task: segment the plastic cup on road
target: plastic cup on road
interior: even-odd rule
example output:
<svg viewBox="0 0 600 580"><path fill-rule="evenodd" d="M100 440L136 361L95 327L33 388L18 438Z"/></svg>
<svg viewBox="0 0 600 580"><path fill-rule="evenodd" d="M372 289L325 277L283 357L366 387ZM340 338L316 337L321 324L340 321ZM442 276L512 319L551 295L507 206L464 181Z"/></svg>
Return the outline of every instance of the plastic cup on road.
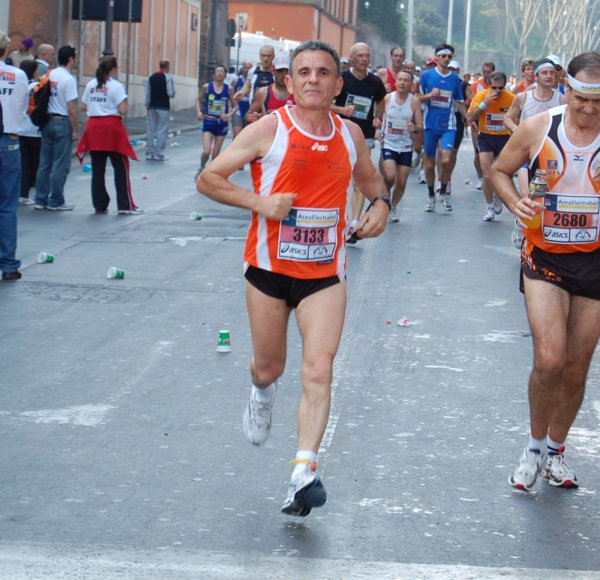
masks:
<svg viewBox="0 0 600 580"><path fill-rule="evenodd" d="M200 213L196 212L191 212L189 218L192 221L199 221L202 219L202 215Z"/></svg>
<svg viewBox="0 0 600 580"><path fill-rule="evenodd" d="M112 279L123 279L125 276L125 271L123 270L118 269L115 267L111 267L110 269L109 267L107 274L107 278Z"/></svg>
<svg viewBox="0 0 600 580"><path fill-rule="evenodd" d="M219 338L217 348L217 352L231 352L230 333L228 330L219 330Z"/></svg>
<svg viewBox="0 0 600 580"><path fill-rule="evenodd" d="M37 260L39 264L44 263L50 263L54 262L55 258L55 256L51 254L43 252L41 252L38 256Z"/></svg>

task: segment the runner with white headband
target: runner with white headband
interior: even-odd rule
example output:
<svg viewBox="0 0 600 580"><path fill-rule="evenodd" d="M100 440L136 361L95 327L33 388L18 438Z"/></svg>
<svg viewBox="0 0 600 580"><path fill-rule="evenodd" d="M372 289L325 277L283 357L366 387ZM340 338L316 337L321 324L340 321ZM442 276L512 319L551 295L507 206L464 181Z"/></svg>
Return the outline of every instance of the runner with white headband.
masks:
<svg viewBox="0 0 600 580"><path fill-rule="evenodd" d="M590 52L575 57L568 65L570 80L566 104L534 116L521 123L504 149L492 170L494 185L501 198L523 227L525 236L522 251L521 283L533 340L534 362L529 381L530 440L509 480L510 485L525 491L533 490L539 472L555 487L578 487L578 478L564 460L565 441L583 400L588 369L600 335L600 184L597 179L600 166L600 53ZM530 178L539 170L546 172L547 190L542 203L520 196L513 183L513 174L525 163L529 164ZM530 220L539 214L538 225ZM540 68L538 76L547 69Z"/></svg>
<svg viewBox="0 0 600 580"><path fill-rule="evenodd" d="M556 73L554 64L549 58L544 58L535 62L534 66L535 78L535 88L517 94L505 118L505 125L512 132L516 131L517 126L528 118L566 103L566 97L562 96L558 90L554 89ZM519 189L522 195L527 195L529 184L527 164L518 171ZM515 226L510 238L514 246L520 249L523 236L519 223L515 219Z"/></svg>
<svg viewBox="0 0 600 580"><path fill-rule="evenodd" d="M454 54L454 48L448 44L441 44L436 48L437 66L433 69L424 71L420 78L421 92L418 97L421 102L425 103L424 122L424 136L425 168L428 191L428 200L425 211L430 212L435 212L435 192L434 188L435 174L435 159L439 142L441 142L441 151L440 194L443 208L447 211L453 211L447 186L452 174L452 155L454 148L456 132L456 119L454 113L454 104L463 117L467 116L460 78L449 70L448 66Z"/></svg>

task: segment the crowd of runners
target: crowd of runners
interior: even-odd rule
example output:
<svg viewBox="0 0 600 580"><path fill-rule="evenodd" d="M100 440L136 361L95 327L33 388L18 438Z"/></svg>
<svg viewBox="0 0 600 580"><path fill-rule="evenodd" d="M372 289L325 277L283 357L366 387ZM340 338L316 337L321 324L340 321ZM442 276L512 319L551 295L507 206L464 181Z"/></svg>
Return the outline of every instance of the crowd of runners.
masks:
<svg viewBox="0 0 600 580"><path fill-rule="evenodd" d="M225 110L240 118L235 126L249 125L220 157L214 148L209 166L205 148L197 183L199 191L220 202L252 210L252 219L244 256L248 308L254 349L251 365L252 390L243 421L244 435L257 446L270 437L277 382L285 368L287 323L295 308L303 346L302 376L303 390L298 416L298 450L283 513L304 516L327 501L325 489L316 472L318 451L328 420L333 362L340 341L346 302L345 275L345 246L382 233L386 221L399 222L398 210L410 171L420 168L419 182L427 184L425 212L434 212L438 201L445 212L452 212L452 177L462 139L470 132L475 152L473 162L486 204L483 220L491 223L506 205L516 218L512 241L520 248L522 265L520 281L533 338L534 361L529 383L531 438L507 482L524 492L532 490L539 474L555 487L578 487L577 477L564 459L565 441L582 402L588 368L600 334L600 246L600 53L588 53L574 57L565 71L557 55L522 62L522 80L510 79L491 62L482 63L481 74L461 77L453 46L442 42L421 70L398 45L391 50L391 66L370 71L370 46L357 42L343 60L328 44L311 40L296 48L291 58L276 57L271 46L261 48L260 65L253 69L245 62L235 92L224 98ZM254 191L235 186L228 177L249 162ZM221 90L224 68L200 95L205 99L205 116L210 110L209 95ZM370 155L379 140L380 158L373 164ZM348 189L351 193L351 209L346 208ZM542 196L528 196L532 188Z"/></svg>

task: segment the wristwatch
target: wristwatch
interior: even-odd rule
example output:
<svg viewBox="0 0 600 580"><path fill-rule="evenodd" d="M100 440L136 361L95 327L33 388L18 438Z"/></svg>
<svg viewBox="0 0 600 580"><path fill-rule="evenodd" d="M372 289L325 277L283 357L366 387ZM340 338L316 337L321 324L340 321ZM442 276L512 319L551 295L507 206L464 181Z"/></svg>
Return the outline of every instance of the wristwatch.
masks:
<svg viewBox="0 0 600 580"><path fill-rule="evenodd" d="M381 195L376 197L371 201L371 203L374 207L376 201L380 200L384 201L387 205L389 210L391 210L391 203L390 198L386 196Z"/></svg>

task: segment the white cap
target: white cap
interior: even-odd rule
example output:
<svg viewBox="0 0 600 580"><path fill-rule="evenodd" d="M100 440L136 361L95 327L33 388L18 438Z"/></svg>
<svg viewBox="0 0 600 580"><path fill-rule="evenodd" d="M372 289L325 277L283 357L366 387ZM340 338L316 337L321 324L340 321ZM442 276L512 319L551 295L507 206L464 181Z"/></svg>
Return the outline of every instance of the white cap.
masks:
<svg viewBox="0 0 600 580"><path fill-rule="evenodd" d="M290 65L290 58L287 56L283 54L278 54L273 61L273 66L276 70L283 69L289 69Z"/></svg>
<svg viewBox="0 0 600 580"><path fill-rule="evenodd" d="M459 62L457 60L453 60L449 63L448 68L459 70L460 68Z"/></svg>
<svg viewBox="0 0 600 580"><path fill-rule="evenodd" d="M563 68L563 66L561 58L557 55L548 55L547 58L553 62L555 66L559 66L559 67Z"/></svg>
<svg viewBox="0 0 600 580"><path fill-rule="evenodd" d="M422 71L422 68L421 67L417 65L415 68L416 71Z"/></svg>

